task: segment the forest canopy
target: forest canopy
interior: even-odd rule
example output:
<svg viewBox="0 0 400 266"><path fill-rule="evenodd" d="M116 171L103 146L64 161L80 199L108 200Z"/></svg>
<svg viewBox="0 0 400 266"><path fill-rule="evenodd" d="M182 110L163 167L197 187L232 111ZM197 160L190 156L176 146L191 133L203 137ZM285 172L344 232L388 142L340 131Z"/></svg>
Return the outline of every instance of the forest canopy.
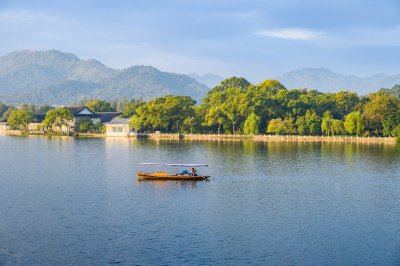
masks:
<svg viewBox="0 0 400 266"><path fill-rule="evenodd" d="M344 90L336 93L322 93L315 90L299 89L288 89L276 80L267 80L255 86L242 77L232 77L225 80L207 92L207 95L198 106L195 100L189 96L178 96L168 95L156 98L147 102L140 99L119 98L110 102L96 99L84 99L74 105L85 105L97 112L118 111L122 113L122 117L131 119L130 126L141 132L153 132L157 130L163 132L179 132L229 134L287 134L310 135L325 135L390 136L400 136L400 100L398 96L399 84L390 89L383 89L379 92L360 97L357 93ZM25 104L19 108L36 113L50 110L51 106L38 106ZM13 110L17 108L0 103L0 115L3 120L8 118Z"/></svg>

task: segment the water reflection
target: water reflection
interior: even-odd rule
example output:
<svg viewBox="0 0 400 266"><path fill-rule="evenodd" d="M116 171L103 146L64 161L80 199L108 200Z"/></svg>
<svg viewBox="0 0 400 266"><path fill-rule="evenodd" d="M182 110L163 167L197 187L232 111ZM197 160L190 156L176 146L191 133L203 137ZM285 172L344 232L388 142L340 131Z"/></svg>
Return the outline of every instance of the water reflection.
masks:
<svg viewBox="0 0 400 266"><path fill-rule="evenodd" d="M227 141L141 140L122 138L94 139L55 137L20 137L0 136L0 264L63 264L67 261L72 264L107 264L115 262L134 265L163 264L356 264L392 265L398 262L400 232L398 227L400 199L398 195L400 188L400 146L383 144L278 142ZM209 181L161 181L137 179L135 172L142 170L137 162L184 163L204 163L210 166L201 171L212 176ZM165 169L170 172L184 169ZM146 171L158 170L150 167Z"/></svg>

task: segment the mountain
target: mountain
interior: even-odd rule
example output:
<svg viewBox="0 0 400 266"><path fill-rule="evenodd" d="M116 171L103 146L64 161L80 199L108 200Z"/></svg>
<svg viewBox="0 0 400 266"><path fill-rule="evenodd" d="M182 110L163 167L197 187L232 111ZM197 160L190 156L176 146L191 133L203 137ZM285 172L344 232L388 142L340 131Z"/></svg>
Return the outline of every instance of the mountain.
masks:
<svg viewBox="0 0 400 266"><path fill-rule="evenodd" d="M46 51L34 51L26 50L11 53L0 58L0 100L10 104L19 104L23 102L39 104L62 104L67 105L86 97L110 100L125 96L129 98L141 98L148 100L165 95L189 95L199 101L204 97L209 88L186 75L163 72L151 66L134 66L119 70L110 68L95 60L81 60L75 55L54 50Z"/></svg>
<svg viewBox="0 0 400 266"><path fill-rule="evenodd" d="M389 76L382 74L378 74L365 78L349 75L343 75L335 73L328 69L324 68L304 68L299 70L288 72L276 78L287 88L290 89L297 89L306 88L310 90L317 90L321 92L337 92L343 90L355 91L359 94L364 95L373 92L375 92L382 88L391 88L396 84L400 84L400 75Z"/></svg>
<svg viewBox="0 0 400 266"><path fill-rule="evenodd" d="M193 78L200 83L207 85L210 88L212 88L218 85L220 85L220 82L224 80L224 78L209 73L201 76L197 74L193 73L188 73L190 74L186 74L190 77Z"/></svg>

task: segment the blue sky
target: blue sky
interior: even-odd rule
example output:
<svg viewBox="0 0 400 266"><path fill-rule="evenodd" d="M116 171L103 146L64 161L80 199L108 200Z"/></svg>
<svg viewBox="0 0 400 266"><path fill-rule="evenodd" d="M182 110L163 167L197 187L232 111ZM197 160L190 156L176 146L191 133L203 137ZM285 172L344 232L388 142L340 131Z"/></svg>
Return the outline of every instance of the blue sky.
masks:
<svg viewBox="0 0 400 266"><path fill-rule="evenodd" d="M377 73L383 73L391 75L400 73L400 1L396 0L299 1L292 0L272 1L210 1L206 0L196 1L151 1L74 1L39 1L0 0L0 56L18 50L43 50L56 49L75 54L82 59L96 59L113 68L122 68L134 65L151 65L165 71L179 73L215 74L223 77L242 76L253 82L257 82L274 77L286 72L305 67L326 67L338 73L365 77Z"/></svg>

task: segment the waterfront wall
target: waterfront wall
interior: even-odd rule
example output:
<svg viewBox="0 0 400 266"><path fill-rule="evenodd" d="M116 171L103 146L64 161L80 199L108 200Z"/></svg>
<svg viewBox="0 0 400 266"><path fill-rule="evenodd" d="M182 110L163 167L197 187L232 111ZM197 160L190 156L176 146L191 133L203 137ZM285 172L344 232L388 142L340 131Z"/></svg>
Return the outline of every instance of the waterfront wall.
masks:
<svg viewBox="0 0 400 266"><path fill-rule="evenodd" d="M140 134L138 135L134 135L138 138L159 139L174 139L197 140L233 140L231 141L240 140L267 141L278 141L282 142L286 141L291 142L350 142L373 143L395 143L397 138L391 137L368 137L346 136L309 136L287 135L246 135L204 134Z"/></svg>
<svg viewBox="0 0 400 266"><path fill-rule="evenodd" d="M372 143L395 143L397 138L391 137L367 137L345 136L309 136L287 135L242 135L210 134L184 134L162 133L155 133L141 134L137 134L129 135L130 138L145 139L166 139L177 140L181 139L188 140L200 140L211 141L215 140L218 141L222 140L239 141L245 140L262 141L291 142L349 142ZM21 135L20 130L0 130L0 134L17 135ZM78 134L83 137L106 137L106 134Z"/></svg>
<svg viewBox="0 0 400 266"><path fill-rule="evenodd" d="M21 131L17 130L0 130L0 135L21 135Z"/></svg>

